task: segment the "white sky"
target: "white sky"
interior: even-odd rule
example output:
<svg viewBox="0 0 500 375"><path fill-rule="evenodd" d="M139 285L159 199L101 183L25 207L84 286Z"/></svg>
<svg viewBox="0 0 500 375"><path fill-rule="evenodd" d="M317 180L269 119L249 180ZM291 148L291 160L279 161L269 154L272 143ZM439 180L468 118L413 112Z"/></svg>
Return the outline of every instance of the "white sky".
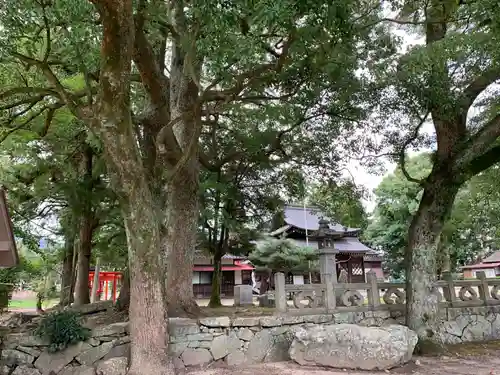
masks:
<svg viewBox="0 0 500 375"><path fill-rule="evenodd" d="M345 177L350 178L350 177L354 178L354 182L358 185L364 186L368 190L370 194L369 198L364 200L363 203L366 209L370 212L372 212L375 206L373 191L380 183L384 177L393 172L397 165L386 159L382 159L385 167L385 175L371 173L367 168L360 165L360 163L356 161L351 161L347 166L349 171L345 173ZM392 24L393 33L403 38L403 43L400 49L401 53L416 45L424 43L424 38L409 33L408 28L400 25ZM431 123L428 122L422 126L421 132L432 134L434 133L434 129ZM419 152L407 151L410 157ZM395 17L395 14L388 14L389 17ZM424 151L423 149L418 151L420 152Z"/></svg>

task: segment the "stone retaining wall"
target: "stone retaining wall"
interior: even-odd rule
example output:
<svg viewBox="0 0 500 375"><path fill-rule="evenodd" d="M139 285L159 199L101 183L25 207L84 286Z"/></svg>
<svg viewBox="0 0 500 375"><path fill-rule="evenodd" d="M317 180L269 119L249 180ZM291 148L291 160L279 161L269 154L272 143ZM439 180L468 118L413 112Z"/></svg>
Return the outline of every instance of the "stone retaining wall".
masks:
<svg viewBox="0 0 500 375"><path fill-rule="evenodd" d="M205 318L198 321L189 319L170 319L170 350L175 359L176 367L188 367L205 366L213 362L222 362L230 366L263 362L273 362L289 360L288 352L295 330L304 326L350 323L365 326L378 326L404 322L401 312L377 311L368 311L315 315L291 316L240 317L231 319L227 317ZM130 349L128 333L128 323L118 323L93 330L91 339L84 343L80 343L58 354L49 354L46 349L47 345L37 338L24 334L10 334L3 338L1 358L0 375L48 375L52 374L73 375L118 375L125 372ZM496 339L500 339L500 306L442 310L442 328L437 334L441 341L448 344Z"/></svg>

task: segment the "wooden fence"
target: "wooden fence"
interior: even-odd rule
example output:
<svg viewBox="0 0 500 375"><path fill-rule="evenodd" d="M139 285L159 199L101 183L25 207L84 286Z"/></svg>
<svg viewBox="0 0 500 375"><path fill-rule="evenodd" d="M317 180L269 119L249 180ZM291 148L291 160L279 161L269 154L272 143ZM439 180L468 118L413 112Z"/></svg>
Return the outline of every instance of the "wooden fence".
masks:
<svg viewBox="0 0 500 375"><path fill-rule="evenodd" d="M303 314L317 314L335 312L355 312L381 310L405 310L405 283L394 283L378 282L375 273L367 272L367 283L352 283L346 284L336 283L334 275L322 272L321 284L291 285L285 283L285 276L282 272L275 274L275 294L276 308L280 312ZM478 280L453 280L450 274L446 274L443 280L435 282L431 292L437 299L441 307L468 307L500 305L500 279L487 279L484 272L477 272Z"/></svg>

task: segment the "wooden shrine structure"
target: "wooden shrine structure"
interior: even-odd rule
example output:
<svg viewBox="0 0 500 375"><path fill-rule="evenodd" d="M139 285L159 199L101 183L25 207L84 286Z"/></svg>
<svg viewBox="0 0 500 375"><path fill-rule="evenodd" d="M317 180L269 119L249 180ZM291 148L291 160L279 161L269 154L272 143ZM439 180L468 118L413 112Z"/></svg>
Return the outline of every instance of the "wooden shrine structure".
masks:
<svg viewBox="0 0 500 375"><path fill-rule="evenodd" d="M280 225L269 234L275 237L284 237L292 239L300 246L309 246L317 249L324 248L335 249L336 274L338 279L341 275L347 276L347 280L340 281L351 283L366 283L366 272L373 271L378 279L384 279L382 268L382 258L379 254L362 243L359 239L361 229L346 227L328 218L317 207L307 207L291 205L286 205L283 211L281 220L274 220ZM298 275L287 275L287 283L298 284L320 283L319 271L310 274Z"/></svg>

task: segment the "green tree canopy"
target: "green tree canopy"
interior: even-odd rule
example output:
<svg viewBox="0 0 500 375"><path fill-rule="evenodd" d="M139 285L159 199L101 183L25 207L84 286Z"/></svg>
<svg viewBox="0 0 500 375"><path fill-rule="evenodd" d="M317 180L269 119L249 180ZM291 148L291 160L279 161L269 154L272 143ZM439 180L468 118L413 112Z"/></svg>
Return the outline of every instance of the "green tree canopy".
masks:
<svg viewBox="0 0 500 375"><path fill-rule="evenodd" d="M273 272L308 272L318 259L318 252L312 248L299 246L291 239L279 239L271 238L260 242L254 251L250 254L249 259L258 270Z"/></svg>
<svg viewBox="0 0 500 375"><path fill-rule="evenodd" d="M365 197L365 192L363 188L356 186L352 180L346 179L340 179L336 182L331 180L327 182L321 183L313 186L309 199L314 205L319 207L329 217L337 221L343 225L353 228L365 228L368 222L368 216L361 200Z"/></svg>
<svg viewBox="0 0 500 375"><path fill-rule="evenodd" d="M500 217L496 214L500 201L500 188L494 182L499 174L498 167L493 167L473 178L459 191L449 219L445 224L439 245L441 263L450 261L451 271L459 271L459 267L474 261L479 257L496 248L500 240L498 229L500 224ZM365 233L366 240L375 248L385 252L386 266L394 277L398 278L403 276L405 267L404 260L405 249L408 245L408 231L411 221L417 210L422 194L422 187L415 183L407 180L400 168L396 168L394 172L383 179L379 186L375 189L376 206L372 217ZM429 173L431 167L430 154L421 154L407 160L407 171L415 176L423 176Z"/></svg>

